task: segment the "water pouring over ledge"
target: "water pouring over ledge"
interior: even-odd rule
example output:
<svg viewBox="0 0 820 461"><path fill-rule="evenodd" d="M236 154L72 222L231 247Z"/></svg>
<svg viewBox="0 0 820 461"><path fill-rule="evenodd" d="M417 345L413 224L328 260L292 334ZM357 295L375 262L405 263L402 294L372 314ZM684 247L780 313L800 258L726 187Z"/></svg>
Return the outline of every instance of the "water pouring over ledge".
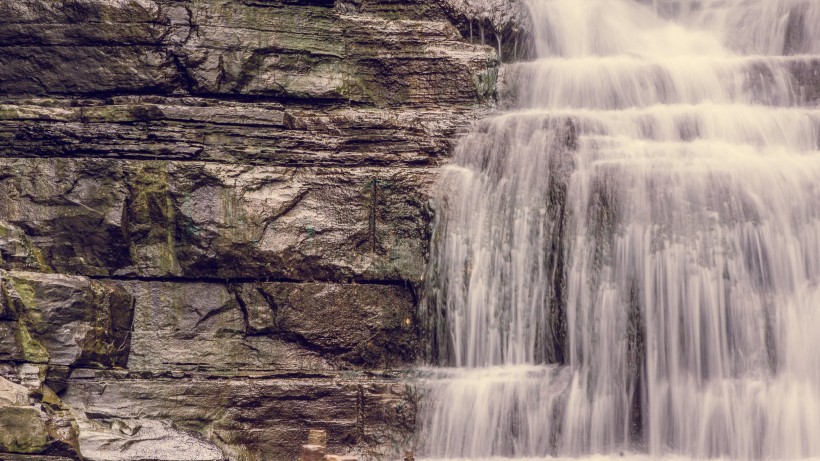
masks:
<svg viewBox="0 0 820 461"><path fill-rule="evenodd" d="M483 121L459 143L452 166L443 174L423 316L428 322L432 368L425 369L418 441L420 454L427 458L514 458L657 459L808 459L820 456L820 118L820 2L809 0L703 0L699 1L627 0L530 0L538 59L509 68L516 87L507 112Z"/></svg>

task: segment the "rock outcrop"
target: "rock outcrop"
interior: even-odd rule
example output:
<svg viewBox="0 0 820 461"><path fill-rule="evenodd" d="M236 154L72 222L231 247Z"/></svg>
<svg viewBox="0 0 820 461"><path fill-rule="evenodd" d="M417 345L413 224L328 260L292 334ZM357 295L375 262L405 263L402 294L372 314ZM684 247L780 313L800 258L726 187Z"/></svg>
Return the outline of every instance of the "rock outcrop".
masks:
<svg viewBox="0 0 820 461"><path fill-rule="evenodd" d="M309 427L327 430L329 452L371 457L399 456L413 432L417 397L409 372L419 353L417 295L424 271L430 228L429 189L458 132L494 101L499 59L494 48L466 41L452 23L452 6L435 0L65 0L0 0L0 237L0 458L22 460L280 460L297 458Z"/></svg>

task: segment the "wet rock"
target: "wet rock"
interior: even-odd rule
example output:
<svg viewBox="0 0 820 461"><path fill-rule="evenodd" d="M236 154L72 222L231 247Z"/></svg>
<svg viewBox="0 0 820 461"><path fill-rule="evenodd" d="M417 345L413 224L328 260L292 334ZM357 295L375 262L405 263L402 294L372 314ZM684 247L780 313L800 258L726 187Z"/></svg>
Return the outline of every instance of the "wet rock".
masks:
<svg viewBox="0 0 820 461"><path fill-rule="evenodd" d="M513 62L519 60L525 60L534 57L534 51L532 41L528 31L532 30L529 12L523 1L517 0L443 0L445 10L459 28L463 36L473 43L489 44L495 48L499 59L505 62Z"/></svg>
<svg viewBox="0 0 820 461"><path fill-rule="evenodd" d="M355 449L371 456L387 456L408 441L414 430L413 393L407 391L406 376L385 374L262 372L211 374L188 372L175 375L146 372L134 373L78 370L72 375L64 400L74 408L83 410L91 422L109 424L116 419L128 420L138 413L142 419L174 421L179 429L201 432L217 444L231 459L291 459L299 454L309 428L322 427L329 435L327 451L346 453Z"/></svg>
<svg viewBox="0 0 820 461"><path fill-rule="evenodd" d="M226 284L212 283L126 282L122 285L136 297L133 337L128 367L133 370L194 369L215 369L226 370L247 369L330 369L327 359L315 351L307 350L273 335L261 334L248 328L242 308L235 295Z"/></svg>
<svg viewBox="0 0 820 461"><path fill-rule="evenodd" d="M402 286L311 283L250 283L244 284L135 282L121 283L136 299L131 350L128 366L131 370L176 369L252 369L327 370L335 368L377 368L410 364L413 360L417 335L413 318L415 309L411 291Z"/></svg>
<svg viewBox="0 0 820 461"><path fill-rule="evenodd" d="M415 356L417 336L415 325L412 293L407 287L395 286L346 284L341 285L325 284L261 284L260 290L275 311L274 330L283 336L310 349L321 350L326 357L335 353L351 363L388 368L411 363Z"/></svg>
<svg viewBox="0 0 820 461"><path fill-rule="evenodd" d="M428 217L427 196L435 171L425 168L291 168L160 161L152 162L72 159L0 159L0 167L10 173L0 180L0 192L8 199L0 203L0 212L9 222L27 226L32 241L42 250L46 262L56 270L95 276L125 276L206 278L225 279L250 277L306 280L343 281L352 277L365 280L419 281L424 265Z"/></svg>
<svg viewBox="0 0 820 461"><path fill-rule="evenodd" d="M75 6L38 7L39 2L29 1L13 6L3 5L3 28L8 36L0 70L0 94L186 93L200 95L254 95L282 99L296 99L380 105L446 103L452 104L477 98L470 73L463 68L483 66L481 59L470 61L484 50L468 49L458 43L447 24L418 21L399 23L367 15L344 15L324 5L225 1L204 3L163 1L109 2L98 0ZM440 78L461 81L439 86L430 83ZM466 53L447 53L445 48L464 49ZM444 49L429 45L445 44Z"/></svg>
<svg viewBox="0 0 820 461"><path fill-rule="evenodd" d="M465 42L437 0L257 0L197 2L187 0L65 1L21 0L0 5L0 201L0 374L21 383L29 392L28 402L17 399L14 406L36 411L48 438L34 450L44 459L230 459L248 461L296 458L308 427L329 431L328 452L381 457L394 455L413 433L415 400L407 375L384 369L411 367L416 357L415 293L422 280L429 233L429 189L461 130L494 103L498 58L490 47Z"/></svg>
<svg viewBox="0 0 820 461"><path fill-rule="evenodd" d="M382 110L384 109L343 107L317 110L283 105L278 103L247 103L208 98L184 98L119 96L107 100L85 99L32 99L0 101L0 134L13 140L13 144L4 144L0 137L0 154L11 157L97 157L235 162L287 166L311 165L318 166L353 165L367 166L404 165L427 165L440 163L450 150L457 127L469 121L470 111L467 107Z"/></svg>

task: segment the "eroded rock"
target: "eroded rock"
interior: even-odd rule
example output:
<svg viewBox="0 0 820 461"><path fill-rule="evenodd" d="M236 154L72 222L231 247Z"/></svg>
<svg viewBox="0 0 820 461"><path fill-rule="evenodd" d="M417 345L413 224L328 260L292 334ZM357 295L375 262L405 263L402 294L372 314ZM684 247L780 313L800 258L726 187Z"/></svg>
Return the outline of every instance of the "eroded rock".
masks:
<svg viewBox="0 0 820 461"><path fill-rule="evenodd" d="M178 429L203 433L232 459L292 459L298 456L308 429L320 427L327 431L329 437L327 451L335 453L359 452L370 457L393 457L399 448L407 445L414 430L416 401L406 375L385 373L323 373L263 372L202 373L190 372L174 374L112 372L88 370L75 370L63 399L74 408L82 409L91 421L110 425L115 419L128 420L138 413L142 419L174 421Z"/></svg>
<svg viewBox="0 0 820 461"><path fill-rule="evenodd" d="M471 42L493 45L501 61L510 62L531 58L534 54L532 39L529 35L531 18L524 2L520 0L444 0L443 5L450 16L458 26L464 36Z"/></svg>
<svg viewBox="0 0 820 461"><path fill-rule="evenodd" d="M0 450L9 452L22 453L37 453L47 448L48 436L45 425L40 417L40 413L34 407L22 406L0 406L0 427L4 428L0 432Z"/></svg>
<svg viewBox="0 0 820 461"><path fill-rule="evenodd" d="M2 453L67 455L73 458L78 456L77 432L74 420L68 409L54 393L38 379L32 380L27 376L28 370L18 370L20 379L25 385L18 384L0 376L0 457L7 459ZM31 367L31 365L24 365L20 368ZM6 373L10 370L2 370Z"/></svg>
<svg viewBox="0 0 820 461"><path fill-rule="evenodd" d="M416 400L408 375L383 369L410 367L416 355L415 294L425 263L429 227L428 190L460 130L495 102L498 58L490 47L464 42L438 1L220 0L90 0L55 2L24 0L0 4L0 207L0 374L24 386L29 395L6 399L31 417L36 412L47 438L26 442L34 454L13 454L12 459L176 459L289 460L297 457L308 426L329 431L328 452L374 457L394 456L413 434Z"/></svg>
<svg viewBox="0 0 820 461"><path fill-rule="evenodd" d="M425 168L290 168L159 161L152 162L73 159L0 159L0 167L10 173L0 179L0 193L7 198L0 203L0 212L9 222L24 224L30 229L30 239L41 249L46 262L56 270L95 276L127 276L231 279L246 277L307 280L344 281L349 278L386 281L420 280L423 270L428 228L427 196L435 171Z"/></svg>
<svg viewBox="0 0 820 461"><path fill-rule="evenodd" d="M152 460L175 461L221 461L226 459L221 450L201 436L191 432L176 429L171 421L164 420L136 419L114 419L109 423L104 420L93 421L81 418L79 443L84 458L93 461L142 461Z"/></svg>
<svg viewBox="0 0 820 461"><path fill-rule="evenodd" d="M184 369L330 370L337 368L383 368L409 365L415 357L417 335L414 318L415 306L410 288L390 285L270 282L237 284L149 282L122 282L122 286L134 295L136 303L131 351L128 366L131 370Z"/></svg>
<svg viewBox="0 0 820 461"><path fill-rule="evenodd" d="M84 277L17 271L0 271L0 282L5 298L4 311L8 313L5 328L16 340L0 350L0 355L12 360L59 365L92 365L105 366L124 365L128 352L133 301L128 293L113 285L90 280Z"/></svg>

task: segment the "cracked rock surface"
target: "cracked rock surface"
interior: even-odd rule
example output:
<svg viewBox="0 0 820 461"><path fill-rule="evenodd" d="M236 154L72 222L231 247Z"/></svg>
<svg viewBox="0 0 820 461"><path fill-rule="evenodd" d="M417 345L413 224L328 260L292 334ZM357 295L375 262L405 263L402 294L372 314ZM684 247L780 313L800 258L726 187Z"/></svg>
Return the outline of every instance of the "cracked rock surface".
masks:
<svg viewBox="0 0 820 461"><path fill-rule="evenodd" d="M411 371L419 352L417 300L425 265L432 215L428 194L460 131L495 104L499 61L496 48L469 41L452 3L438 0L0 0L0 261L0 458L16 461L119 460L293 460L311 428L328 430L328 450L368 458L396 457L411 442L418 398Z"/></svg>

